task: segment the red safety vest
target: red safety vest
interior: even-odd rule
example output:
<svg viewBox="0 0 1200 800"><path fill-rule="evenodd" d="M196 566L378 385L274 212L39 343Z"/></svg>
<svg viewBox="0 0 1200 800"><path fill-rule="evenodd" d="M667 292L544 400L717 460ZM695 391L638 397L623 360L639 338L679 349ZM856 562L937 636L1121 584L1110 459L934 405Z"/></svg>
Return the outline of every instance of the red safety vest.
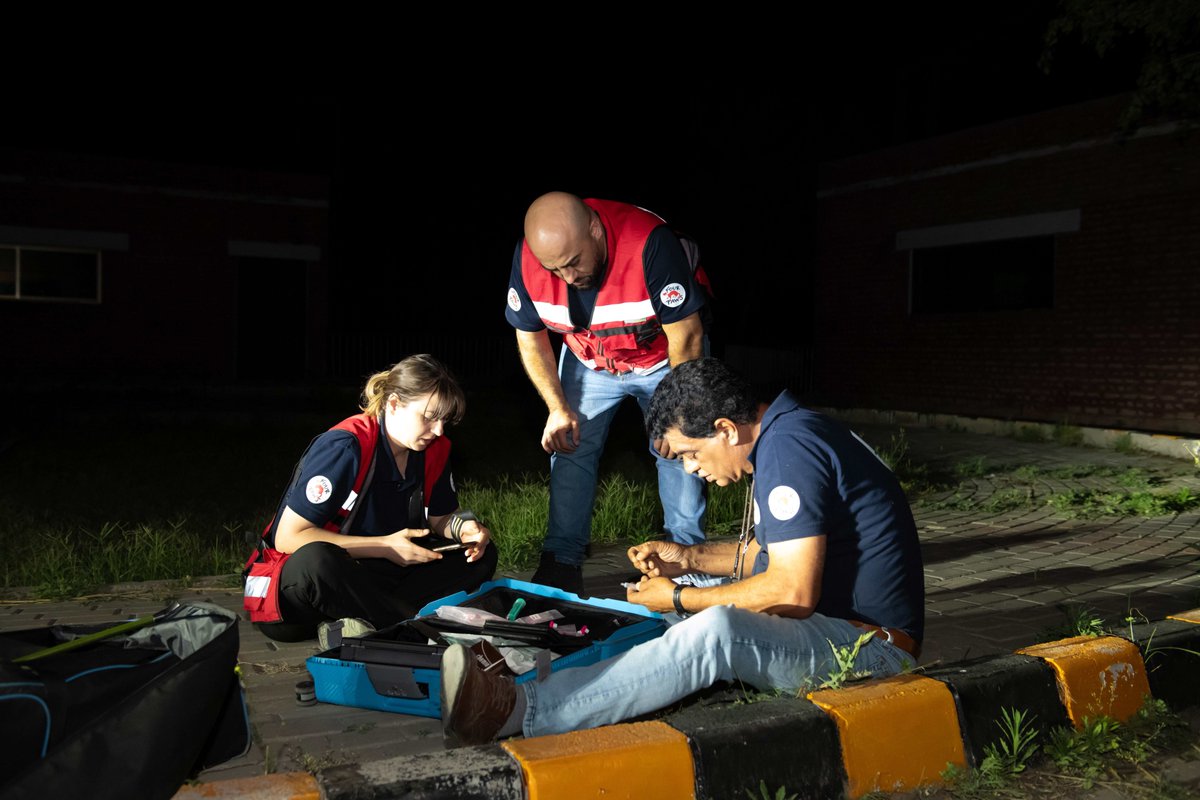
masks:
<svg viewBox="0 0 1200 800"><path fill-rule="evenodd" d="M523 241L521 271L527 292L544 326L563 335L564 342L586 366L597 371L650 373L668 364L668 343L651 302L645 278L642 256L648 236L665 221L651 212L633 205L606 200L586 199L585 203L599 214L605 230L608 256L607 272L598 292L588 328L575 328L569 316L568 284L545 269ZM693 263L697 279L707 288L707 276ZM697 251L684 247L689 259L698 258Z"/></svg>
<svg viewBox="0 0 1200 800"><path fill-rule="evenodd" d="M248 611L252 622L276 622L281 620L278 597L279 579L283 566L291 554L278 551L266 545L266 538L277 523L274 515L263 530L255 549L244 566L244 609ZM342 421L329 430L345 430L354 435L359 444L360 464L352 489L333 519L326 523L322 528L336 533L349 526L365 494L371 486L380 427L378 418L364 414L358 414ZM425 461L423 486L425 514L428 518L428 504L433 488L448 461L451 443L444 435L434 440L424 452ZM289 489L299 476L303 459L295 466Z"/></svg>

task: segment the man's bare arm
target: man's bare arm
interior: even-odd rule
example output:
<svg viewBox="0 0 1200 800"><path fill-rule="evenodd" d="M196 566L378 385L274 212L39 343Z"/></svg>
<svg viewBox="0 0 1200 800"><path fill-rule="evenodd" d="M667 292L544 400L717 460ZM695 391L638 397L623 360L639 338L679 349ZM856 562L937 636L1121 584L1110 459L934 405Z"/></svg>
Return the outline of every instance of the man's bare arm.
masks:
<svg viewBox="0 0 1200 800"><path fill-rule="evenodd" d="M797 618L805 618L812 614L819 600L826 542L825 536L815 536L775 543L771 546L769 567L766 571L734 583L710 587L685 586L680 595L681 605L690 613L718 605L734 605L743 609ZM653 578L642 581L638 591L629 591L626 598L656 611L670 611L674 609L673 594L676 585L667 578Z"/></svg>
<svg viewBox="0 0 1200 800"><path fill-rule="evenodd" d="M677 322L664 324L663 331L668 340L668 355L671 368L685 362L699 358L703 355L703 328L698 311Z"/></svg>
<svg viewBox="0 0 1200 800"><path fill-rule="evenodd" d="M543 448L548 454L557 451L572 452L579 443L579 430L577 416L567 403L558 374L548 332L544 330L529 332L517 329L516 334L519 354L524 368L531 382L547 406L548 415L541 442Z"/></svg>

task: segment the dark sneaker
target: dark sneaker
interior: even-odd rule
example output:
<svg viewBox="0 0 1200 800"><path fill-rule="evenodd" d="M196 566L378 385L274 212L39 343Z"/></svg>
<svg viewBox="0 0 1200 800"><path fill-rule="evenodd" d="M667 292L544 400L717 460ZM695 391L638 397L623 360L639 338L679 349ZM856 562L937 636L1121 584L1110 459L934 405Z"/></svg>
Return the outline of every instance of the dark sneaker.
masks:
<svg viewBox="0 0 1200 800"><path fill-rule="evenodd" d="M582 567L557 561L554 554L550 552L542 552L539 566L532 577L531 582L556 588L582 596L583 590Z"/></svg>
<svg viewBox="0 0 1200 800"><path fill-rule="evenodd" d="M516 706L516 689L512 679L502 675L484 672L467 646L453 643L443 654L440 668L441 690L441 712L444 742L447 747L484 744L495 740Z"/></svg>

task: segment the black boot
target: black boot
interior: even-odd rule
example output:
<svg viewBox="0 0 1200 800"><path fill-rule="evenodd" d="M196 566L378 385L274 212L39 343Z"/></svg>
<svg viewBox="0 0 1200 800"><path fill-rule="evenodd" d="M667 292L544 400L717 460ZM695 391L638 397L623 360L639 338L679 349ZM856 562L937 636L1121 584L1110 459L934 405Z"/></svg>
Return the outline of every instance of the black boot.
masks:
<svg viewBox="0 0 1200 800"><path fill-rule="evenodd" d="M575 565L558 562L553 552L542 552L539 567L531 578L531 582L553 587L578 595L583 596L583 588L582 569L581 565Z"/></svg>

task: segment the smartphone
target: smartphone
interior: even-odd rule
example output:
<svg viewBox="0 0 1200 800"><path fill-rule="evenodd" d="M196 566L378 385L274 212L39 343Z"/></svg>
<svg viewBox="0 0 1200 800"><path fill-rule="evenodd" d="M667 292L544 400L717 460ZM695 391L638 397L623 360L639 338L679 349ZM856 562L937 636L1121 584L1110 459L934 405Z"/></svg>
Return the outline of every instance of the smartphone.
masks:
<svg viewBox="0 0 1200 800"><path fill-rule="evenodd" d="M460 543L454 543L446 545L432 548L433 552L444 552L465 549L468 545Z"/></svg>

